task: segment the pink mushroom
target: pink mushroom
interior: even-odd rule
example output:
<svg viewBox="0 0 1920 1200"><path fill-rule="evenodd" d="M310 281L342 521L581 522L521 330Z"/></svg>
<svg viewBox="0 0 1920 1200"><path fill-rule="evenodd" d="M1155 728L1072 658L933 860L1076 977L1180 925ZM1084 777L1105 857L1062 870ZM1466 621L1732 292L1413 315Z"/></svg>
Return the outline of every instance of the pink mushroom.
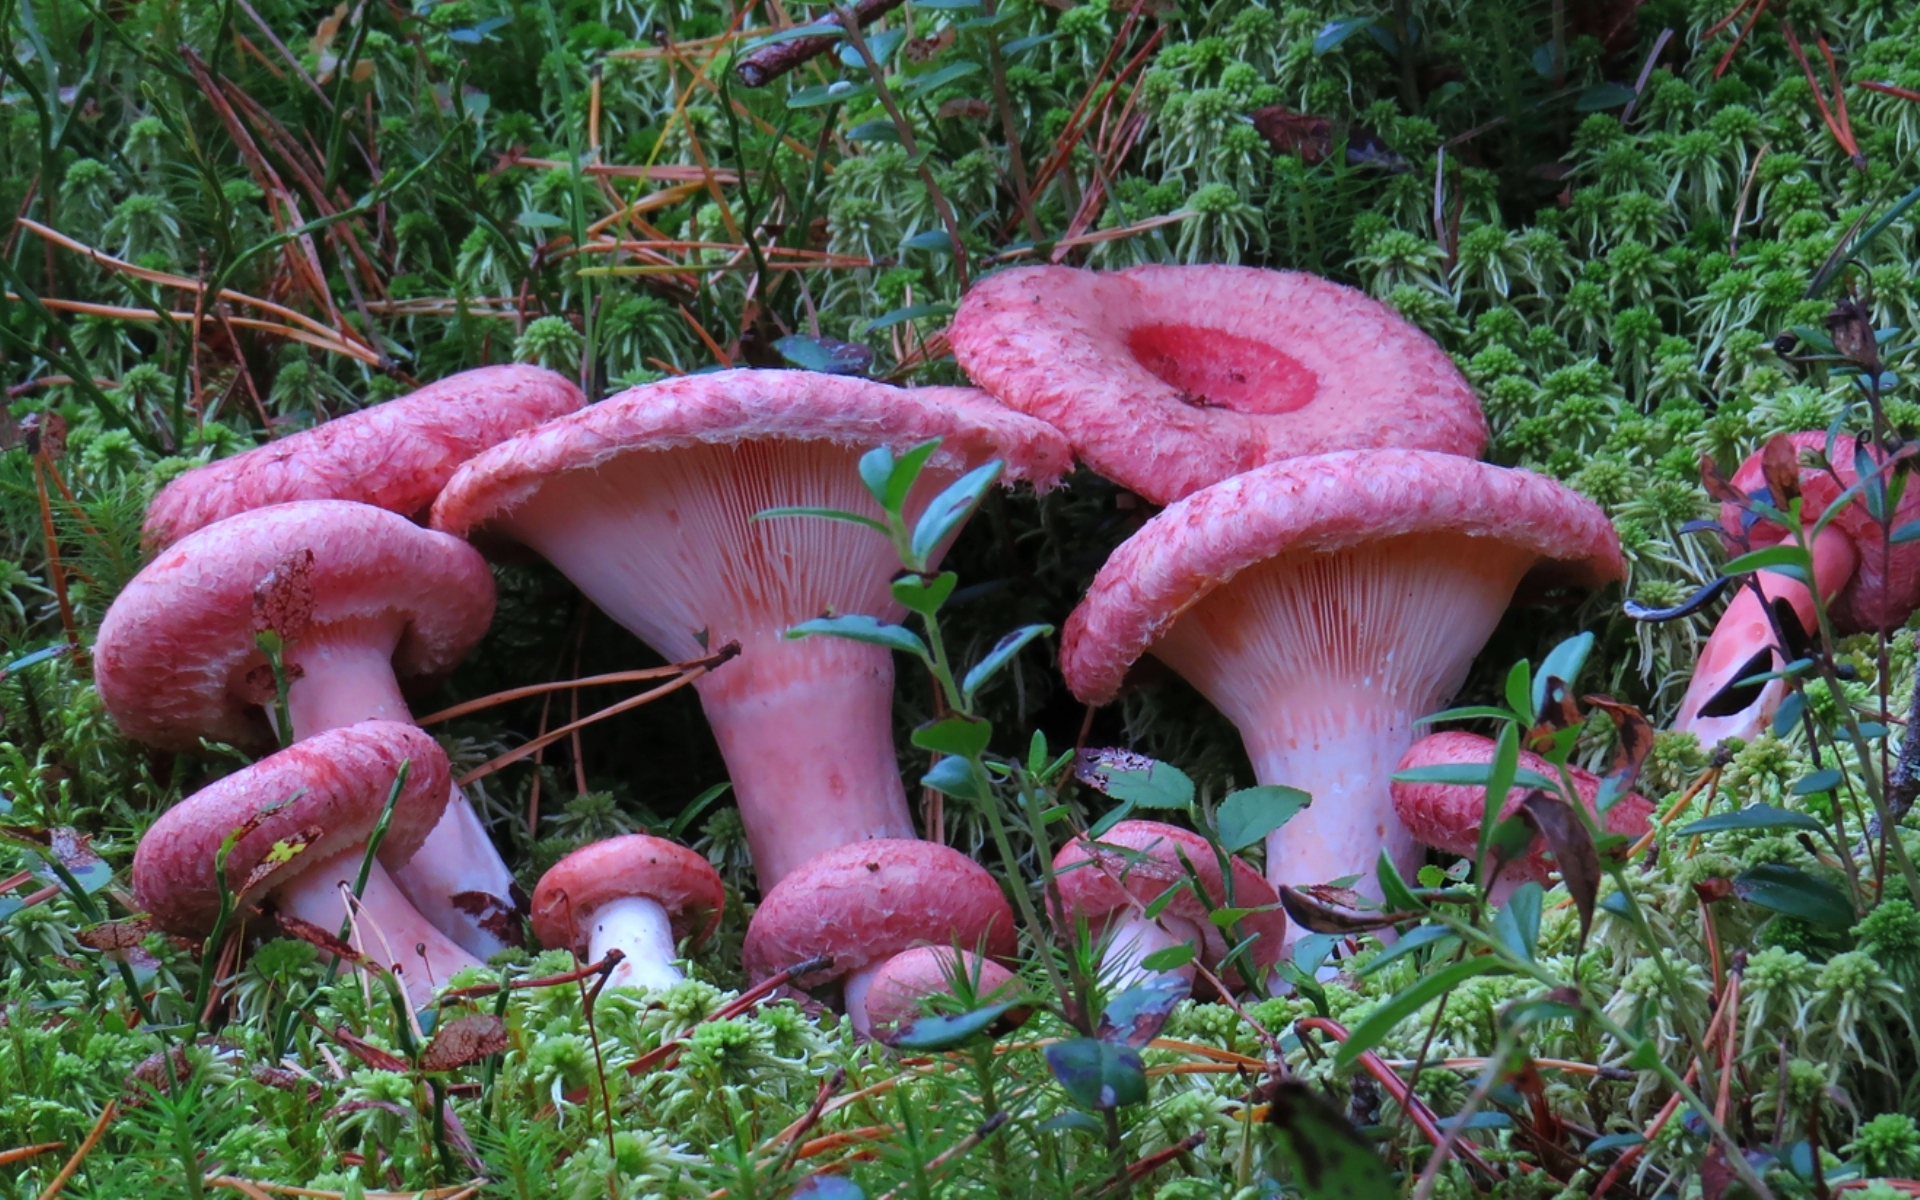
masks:
<svg viewBox="0 0 1920 1200"><path fill-rule="evenodd" d="M943 946L917 946L891 956L874 972L866 994L865 1009L869 1027L876 1036L885 1037L902 1032L928 1012L928 1001L937 996L952 995L960 986L983 1004L1002 1003L1014 989L1015 975L1005 967L966 950Z"/></svg>
<svg viewBox="0 0 1920 1200"><path fill-rule="evenodd" d="M117 597L102 622L95 651L95 682L105 706L125 735L168 750L193 751L206 739L255 749L271 745L275 682L255 635L269 630L283 639L292 737L296 741L368 719L411 720L401 683L430 684L451 670L486 632L495 602L491 571L473 547L382 509L324 499L260 508L212 524L161 552ZM455 792L420 853L393 874L415 907L476 957L488 957L515 941L517 919L512 877L466 798Z"/></svg>
<svg viewBox="0 0 1920 1200"><path fill-rule="evenodd" d="M1886 532L1920 518L1920 490L1909 486L1884 531L1858 497L1812 540L1813 583L1827 603L1837 633L1898 629L1920 604L1920 544L1885 545ZM1750 740L1766 729L1787 691L1785 680L1743 685L1743 680L1783 668L1772 618L1749 586L1737 590L1703 649L1674 722L1675 730L1693 733L1707 746L1728 738ZM1810 528L1842 492L1857 482L1855 438L1839 437L1832 452L1832 472L1803 464L1799 478L1803 495L1802 516ZM1756 579L1769 604L1784 599L1807 632L1818 628L1812 593L1804 584L1774 572L1761 571ZM1733 487L1783 510L1767 493L1762 451L1751 456L1730 481ZM1786 529L1761 517L1746 532L1747 548L1758 549L1789 540ZM1723 503L1720 520L1732 554L1742 552L1739 542L1744 515L1736 505ZM1815 431L1788 435L1801 459L1825 453L1826 435Z"/></svg>
<svg viewBox="0 0 1920 1200"><path fill-rule="evenodd" d="M534 931L544 945L572 948L588 962L600 962L612 948L622 950L624 957L607 979L610 985L662 990L685 980L674 961L681 942L701 943L717 929L725 900L722 880L705 858L692 850L663 838L636 834L603 840L571 853L546 872L534 891L531 914Z"/></svg>
<svg viewBox="0 0 1920 1200"><path fill-rule="evenodd" d="M1005 269L981 281L965 296L948 332L956 357L970 378L1006 403L1058 426L1092 469L1161 505L1251 468L1283 458L1352 449L1403 447L1477 457L1488 433L1474 392L1444 350L1389 308L1355 290L1306 273L1227 266L1155 266L1108 272L1056 266Z"/></svg>
<svg viewBox="0 0 1920 1200"><path fill-rule="evenodd" d="M735 641L741 656L695 684L729 770L763 892L816 853L852 841L915 834L892 741L892 658L886 649L827 637L787 640L785 630L826 613L902 617L889 585L900 566L886 538L858 525L808 518L755 521L755 514L776 506L824 507L880 516L856 471L861 454L879 444L900 452L936 436L943 440L908 505L910 516L965 471L997 457L1006 463L1006 477L1049 487L1069 465L1068 448L1054 431L967 388L899 389L859 379L800 372L742 370L682 377L638 388L505 442L463 467L435 505L435 527L460 535L482 530L522 541L559 567L604 611L671 661L688 661Z"/></svg>
<svg viewBox="0 0 1920 1200"><path fill-rule="evenodd" d="M365 503L422 519L442 487L461 463L516 432L581 408L584 397L561 375L533 366L504 364L463 372L427 386L407 396L349 414L250 451L188 471L165 486L149 507L143 532L149 549L162 548L213 522L253 509L296 500L339 499Z"/></svg>
<svg viewBox="0 0 1920 1200"><path fill-rule="evenodd" d="M1091 842L1083 836L1068 842L1056 855L1053 865L1067 918L1055 917L1058 924L1084 920L1096 939L1107 939L1102 977L1115 992L1157 976L1141 962L1156 952L1182 945L1194 946L1197 961L1217 971L1234 943L1210 918L1210 911L1227 907L1267 909L1241 918L1240 933L1258 938L1249 949L1252 960L1264 976L1282 956L1287 922L1273 887L1242 859L1232 858L1233 894L1229 899L1217 856L1200 835L1159 821L1123 820ZM1166 892L1189 878L1189 863L1208 897L1204 905L1191 889L1183 890L1152 920L1143 911ZM1172 971L1191 981L1197 972L1192 961Z"/></svg>
<svg viewBox="0 0 1920 1200"><path fill-rule="evenodd" d="M1392 783L1393 805L1400 819L1419 842L1450 854L1472 856L1477 849L1486 796L1484 787L1471 785L1397 782ZM1444 764L1488 764L1494 759L1495 743L1489 738L1459 730L1431 734L1411 746L1395 770L1399 771ZM1543 839L1536 838L1527 855L1506 867L1492 889L1491 897L1497 905L1523 881L1547 884L1554 869ZM1636 838L1648 830L1653 805L1635 792L1619 797L1601 819L1605 831ZM1590 814L1594 813L1601 780L1586 770L1569 766L1575 790ZM1556 780L1558 771L1543 757L1523 749L1519 754L1519 767ZM1515 786L1502 806L1501 820L1515 815L1531 789Z"/></svg>
<svg viewBox="0 0 1920 1200"><path fill-rule="evenodd" d="M1074 695L1094 705L1114 698L1134 662L1149 652L1198 688L1240 731L1260 782L1306 789L1313 804L1268 837L1267 879L1299 886L1356 874L1371 880L1382 849L1405 871L1415 864L1418 848L1393 812L1389 779L1419 720L1449 700L1521 585L1593 587L1622 578L1625 569L1611 524L1595 505L1545 477L1432 452L1381 449L1284 460L1207 488L1167 508L1116 550L1065 627L1061 666Z"/></svg>
<svg viewBox="0 0 1920 1200"><path fill-rule="evenodd" d="M816 956L831 956L832 966L795 981L798 986L817 989L838 981L847 1015L858 1033L873 1031L866 1000L875 977L891 958L920 944L973 949L995 959L1010 959L1016 946L1014 917L1000 887L986 870L956 850L935 842L885 838L844 844L807 861L767 892L753 917L743 946L744 963L750 982L757 982Z"/></svg>
<svg viewBox="0 0 1920 1200"><path fill-rule="evenodd" d="M354 941L359 951L397 971L414 1005L430 1000L434 987L478 961L448 939L411 906L389 878L389 869L413 856L437 821L450 793L450 765L434 738L410 724L370 721L325 732L257 762L204 788L160 816L139 842L132 869L135 898L162 930L188 937L212 933L221 906L215 858L227 836L244 829L225 862L225 879L243 910L269 902L280 912L335 935L349 912L342 887L357 880L368 839L380 820L403 761L411 764L360 898ZM290 848L298 852L278 863Z"/></svg>

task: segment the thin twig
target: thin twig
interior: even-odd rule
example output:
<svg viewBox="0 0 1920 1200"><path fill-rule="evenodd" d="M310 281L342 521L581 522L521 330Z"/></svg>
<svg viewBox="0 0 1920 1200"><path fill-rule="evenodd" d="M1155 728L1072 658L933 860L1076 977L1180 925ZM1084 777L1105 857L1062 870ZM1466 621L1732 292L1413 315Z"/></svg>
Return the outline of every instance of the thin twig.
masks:
<svg viewBox="0 0 1920 1200"><path fill-rule="evenodd" d="M95 1148L118 1111L117 1101L109 1099L86 1138L75 1151L52 1182L39 1194L39 1200L54 1200L64 1189L88 1154Z"/></svg>

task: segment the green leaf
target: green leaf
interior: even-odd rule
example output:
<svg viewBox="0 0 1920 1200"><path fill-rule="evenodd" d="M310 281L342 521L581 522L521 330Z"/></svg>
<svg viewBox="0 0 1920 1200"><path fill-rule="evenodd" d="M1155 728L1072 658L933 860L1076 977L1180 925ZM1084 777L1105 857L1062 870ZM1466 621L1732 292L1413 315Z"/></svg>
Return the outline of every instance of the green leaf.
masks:
<svg viewBox="0 0 1920 1200"><path fill-rule="evenodd" d="M941 792L951 797L983 803L989 798L984 792L969 760L961 757L947 756L938 761L921 779L921 785Z"/></svg>
<svg viewBox="0 0 1920 1200"><path fill-rule="evenodd" d="M1843 930L1851 927L1857 918L1852 905L1845 893L1838 888L1797 868L1781 864L1762 864L1742 873L1733 880L1734 892L1749 903L1824 927Z"/></svg>
<svg viewBox="0 0 1920 1200"><path fill-rule="evenodd" d="M793 109L819 107L841 103L851 103L868 99L874 95L872 84L855 84L847 80L840 80L827 84L810 86L797 89L790 94L786 101L786 106Z"/></svg>
<svg viewBox="0 0 1920 1200"><path fill-rule="evenodd" d="M1494 918L1493 929L1495 936L1517 955L1529 961L1534 959L1540 928L1544 891L1539 883L1530 880L1517 887Z"/></svg>
<svg viewBox="0 0 1920 1200"><path fill-rule="evenodd" d="M1278 1081L1270 1090L1266 1122L1278 1131L1275 1151L1305 1200L1388 1200L1401 1192L1372 1144L1353 1127L1340 1112L1308 1085L1292 1079Z"/></svg>
<svg viewBox="0 0 1920 1200"><path fill-rule="evenodd" d="M731 789L732 783L724 780L705 789L684 807L674 819L670 827L671 835L678 838L704 813L708 806Z"/></svg>
<svg viewBox="0 0 1920 1200"><path fill-rule="evenodd" d="M927 463L941 445L941 439L933 438L914 446L894 464L884 486L881 502L883 509L897 516L903 509L908 497Z"/></svg>
<svg viewBox="0 0 1920 1200"><path fill-rule="evenodd" d="M889 446L879 446L863 454L859 461L858 470L863 484L874 499L884 510L888 510L889 485L896 467L896 460Z"/></svg>
<svg viewBox="0 0 1920 1200"><path fill-rule="evenodd" d="M799 1183L791 1193L791 1200L866 1200L865 1193L856 1183L840 1175L824 1171L813 1174Z"/></svg>
<svg viewBox="0 0 1920 1200"><path fill-rule="evenodd" d="M883 314L867 324L861 332L863 337L904 322L930 317L946 317L952 314L953 306L948 304L920 303L895 309Z"/></svg>
<svg viewBox="0 0 1920 1200"><path fill-rule="evenodd" d="M1193 961L1196 952L1191 944L1181 944L1156 951L1144 957L1139 963L1142 968L1149 971L1160 972L1172 971L1184 966Z"/></svg>
<svg viewBox="0 0 1920 1200"><path fill-rule="evenodd" d="M1920 540L1920 520L1896 527L1890 534L1890 541L1894 544L1902 544L1916 540Z"/></svg>
<svg viewBox="0 0 1920 1200"><path fill-rule="evenodd" d="M1726 563L1722 570L1725 575L1737 575L1763 570L1771 570L1805 581L1811 570L1810 559L1805 551L1793 544L1780 544L1743 554ZM1794 570L1781 571L1783 567Z"/></svg>
<svg viewBox="0 0 1920 1200"><path fill-rule="evenodd" d="M994 461L968 472L941 493L930 503L913 530L910 548L917 563L928 563L934 554L973 512L981 499L1003 470L1003 463Z"/></svg>
<svg viewBox="0 0 1920 1200"><path fill-rule="evenodd" d="M1772 720L1771 727L1775 737L1786 737L1800 721L1805 710L1806 702L1804 692L1796 690L1790 693L1783 699Z"/></svg>
<svg viewBox="0 0 1920 1200"><path fill-rule="evenodd" d="M1365 963L1359 970L1362 976L1373 974L1402 957L1424 948L1454 940L1454 935L1447 927L1438 925L1421 925L1410 930Z"/></svg>
<svg viewBox="0 0 1920 1200"><path fill-rule="evenodd" d="M1147 770L1111 770L1104 775L1106 794L1131 806L1153 809L1173 810L1189 808L1193 801L1196 790L1190 778L1170 764L1155 762Z"/></svg>
<svg viewBox="0 0 1920 1200"><path fill-rule="evenodd" d="M930 660L929 653L918 635L902 626L884 623L871 616L856 614L847 616L818 618L798 624L787 631L785 636L790 639L824 635L862 643L884 646L889 649L914 654L925 660Z"/></svg>
<svg viewBox="0 0 1920 1200"><path fill-rule="evenodd" d="M874 530L884 535L890 534L887 527L881 522L859 514L829 508L796 506L784 506L763 510L754 514L749 520L755 521L799 517L824 519L857 525Z"/></svg>
<svg viewBox="0 0 1920 1200"><path fill-rule="evenodd" d="M1006 1014L1018 1006L1014 1001L989 1006L958 1015L921 1017L909 1024L901 1034L892 1040L899 1049L922 1051L941 1051L951 1049L992 1034Z"/></svg>
<svg viewBox="0 0 1920 1200"><path fill-rule="evenodd" d="M1044 624L1034 624L1021 627L1001 637L991 650L968 671L962 683L962 694L970 703L977 690L1008 664L1028 644L1035 639L1052 634L1055 626Z"/></svg>
<svg viewBox="0 0 1920 1200"><path fill-rule="evenodd" d="M1530 663L1523 659L1514 664L1510 670L1505 683L1505 698L1514 714L1530 722L1536 718L1537 708L1532 700L1533 688Z"/></svg>
<svg viewBox="0 0 1920 1200"><path fill-rule="evenodd" d="M1117 1045L1090 1038L1079 1038L1046 1046L1045 1056L1051 1070L1069 1096L1084 1108L1106 1111L1144 1102L1149 1094L1144 1066L1138 1051L1129 1046Z"/></svg>
<svg viewBox="0 0 1920 1200"><path fill-rule="evenodd" d="M951 595L959 578L954 572L943 572L930 578L916 574L905 574L891 582L891 590L894 598L908 610L924 616L930 616L936 613Z"/></svg>
<svg viewBox="0 0 1920 1200"><path fill-rule="evenodd" d="M1547 701L1547 687L1550 679L1560 679L1570 688L1574 685L1595 643L1595 635L1591 632L1583 632L1561 642L1548 654L1532 684L1532 706L1529 717L1537 721Z"/></svg>
<svg viewBox="0 0 1920 1200"><path fill-rule="evenodd" d="M1230 853L1238 852L1259 842L1311 805L1311 797L1300 789L1276 785L1260 785L1231 792L1223 801L1215 815L1216 832L1222 847Z"/></svg>
<svg viewBox="0 0 1920 1200"><path fill-rule="evenodd" d="M1376 879L1381 889L1383 902L1388 912L1424 912L1426 907L1411 891L1387 852L1383 849L1378 856L1376 867Z"/></svg>
<svg viewBox="0 0 1920 1200"><path fill-rule="evenodd" d="M1497 959L1483 956L1460 961L1423 977L1373 1009L1340 1046L1333 1057L1335 1070L1347 1068L1363 1053L1376 1047L1404 1020L1415 1014L1428 1003L1468 980L1486 974L1507 972L1505 965Z"/></svg>
<svg viewBox="0 0 1920 1200"><path fill-rule="evenodd" d="M1711 815L1677 830L1678 836L1685 837L1734 830L1792 829L1818 833L1825 832L1823 825L1810 815L1759 804L1744 809Z"/></svg>
<svg viewBox="0 0 1920 1200"><path fill-rule="evenodd" d="M1419 718L1415 725L1429 725L1458 720L1481 719L1490 719L1511 721L1515 715L1502 707L1483 705L1473 705L1453 708Z"/></svg>
<svg viewBox="0 0 1920 1200"><path fill-rule="evenodd" d="M1586 113L1598 112L1622 107L1633 100L1636 94L1635 89L1629 85L1613 82L1604 82L1585 89L1575 100L1574 111Z"/></svg>
<svg viewBox="0 0 1920 1200"><path fill-rule="evenodd" d="M911 741L914 746L942 754L970 758L984 751L991 739L992 723L983 719L953 713L945 718L919 726L912 732Z"/></svg>
<svg viewBox="0 0 1920 1200"><path fill-rule="evenodd" d="M1398 771L1391 778L1397 782L1421 782L1484 787L1491 779L1493 763L1444 763ZM1560 786L1557 781L1525 768L1516 768L1510 787L1535 788L1557 792Z"/></svg>
<svg viewBox="0 0 1920 1200"><path fill-rule="evenodd" d="M1833 791L1843 782L1844 777L1840 770L1829 768L1814 773L1796 782L1791 789L1794 795L1804 796Z"/></svg>
<svg viewBox="0 0 1920 1200"><path fill-rule="evenodd" d="M1488 853L1507 795L1518 779L1518 726L1508 723L1500 731L1486 777L1484 805L1473 862L1476 867L1485 871Z"/></svg>
<svg viewBox="0 0 1920 1200"><path fill-rule="evenodd" d="M871 366L875 355L871 347L838 339L795 334L779 338L772 345L787 363L804 370L833 375L864 376Z"/></svg>
<svg viewBox="0 0 1920 1200"><path fill-rule="evenodd" d="M1328 22L1316 35L1313 41L1313 53L1317 56L1327 54L1353 36L1373 24L1375 18L1371 16L1356 16Z"/></svg>
<svg viewBox="0 0 1920 1200"><path fill-rule="evenodd" d="M910 94L932 90L976 73L980 69L977 63L968 60L947 65L930 72L905 79L898 86L898 92Z"/></svg>

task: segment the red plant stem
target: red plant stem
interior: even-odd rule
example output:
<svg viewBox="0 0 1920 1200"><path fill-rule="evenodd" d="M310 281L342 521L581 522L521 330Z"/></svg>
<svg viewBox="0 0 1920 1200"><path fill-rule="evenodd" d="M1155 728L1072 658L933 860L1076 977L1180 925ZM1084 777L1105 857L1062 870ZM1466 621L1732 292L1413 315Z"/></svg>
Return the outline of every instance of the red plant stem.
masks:
<svg viewBox="0 0 1920 1200"><path fill-rule="evenodd" d="M1446 1139L1431 1111L1412 1091L1409 1085L1373 1051L1365 1051L1359 1057L1359 1062L1402 1108L1420 1131L1437 1147ZM1299 1028L1323 1033L1341 1042L1348 1040L1349 1032L1342 1024L1328 1018L1308 1017L1296 1022ZM1456 1144L1456 1154L1491 1177L1500 1178L1499 1173L1469 1144L1463 1141Z"/></svg>
<svg viewBox="0 0 1920 1200"><path fill-rule="evenodd" d="M1915 91L1889 84L1872 81L1862 81L1857 85L1866 89L1913 102L1920 103L1920 92Z"/></svg>
<svg viewBox="0 0 1920 1200"><path fill-rule="evenodd" d="M1751 33L1767 6L1768 0L1759 0L1748 21L1738 34L1735 40L1715 66L1712 76L1716 81L1723 76L1735 55ZM1740 11L1737 7L1735 12L1729 16L1728 21Z"/></svg>

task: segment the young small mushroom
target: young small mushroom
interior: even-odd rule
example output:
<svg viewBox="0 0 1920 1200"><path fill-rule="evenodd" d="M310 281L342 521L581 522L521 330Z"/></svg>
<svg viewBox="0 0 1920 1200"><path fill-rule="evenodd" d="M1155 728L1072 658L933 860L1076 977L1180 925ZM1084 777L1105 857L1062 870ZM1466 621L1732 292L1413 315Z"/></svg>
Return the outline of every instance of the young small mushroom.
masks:
<svg viewBox="0 0 1920 1200"><path fill-rule="evenodd" d="M1195 833L1153 820L1123 820L1091 841L1082 835L1063 846L1052 863L1066 917L1055 921L1070 930L1072 921L1084 921L1096 939L1106 939L1102 977L1115 992L1157 976L1142 960L1160 951L1183 945L1194 946L1196 957L1172 972L1192 981L1195 961L1217 970L1234 942L1210 918L1210 912L1226 907L1260 909L1239 919L1241 935L1256 937L1248 953L1263 976L1282 956L1287 923L1274 888L1242 859L1232 857L1233 889L1230 897L1213 847ZM1153 918L1146 917L1145 908L1185 880L1196 878L1208 896L1205 905L1190 888L1183 890Z"/></svg>
<svg viewBox="0 0 1920 1200"><path fill-rule="evenodd" d="M430 999L434 988L477 961L426 920L394 886L388 871L414 854L437 821L450 793L450 767L434 738L408 723L368 721L319 734L227 776L180 802L156 820L140 841L131 871L136 900L163 930L185 936L204 936L212 931L222 904L215 859L226 837L244 829L225 861L225 878L242 910L270 902L277 911L335 935L350 912L342 886L356 882L370 834L378 825L403 762L410 765L354 914L354 944L363 954L396 970L416 1007Z"/></svg>
<svg viewBox="0 0 1920 1200"><path fill-rule="evenodd" d="M675 961L681 942L701 943L717 928L724 905L724 887L718 874L701 854L663 838L634 833L601 841L574 851L546 872L536 887L532 902L532 928L545 946L571 948L589 964L603 960L610 949L620 949L625 956L608 977L609 985L661 990L685 980Z"/></svg>
<svg viewBox="0 0 1920 1200"><path fill-rule="evenodd" d="M1116 697L1132 664L1149 652L1195 686L1239 729L1260 782L1294 786L1311 793L1312 805L1268 837L1267 878L1276 885L1312 884L1354 874L1371 880L1383 849L1404 872L1414 867L1418 848L1393 811L1389 777L1414 736L1414 722L1447 702L1521 586L1594 588L1624 576L1624 565L1613 527L1597 506L1546 477L1442 454L1404 449L1332 453L1275 463L1202 490L1166 508L1113 553L1064 629L1062 666L1069 687L1085 703L1102 704Z"/></svg>
<svg viewBox="0 0 1920 1200"><path fill-rule="evenodd" d="M866 993L865 1012L871 1033L884 1038L903 1032L927 1012L927 1001L936 996L951 995L961 986L984 1005L1005 1001L1017 977L1005 967L969 951L946 946L917 946L891 956L874 972Z"/></svg>
<svg viewBox="0 0 1920 1200"><path fill-rule="evenodd" d="M832 958L831 966L795 981L795 985L814 990L837 982L852 1027L862 1034L873 1032L866 998L876 976L892 957L919 944L973 949L992 959L1010 959L1016 944L1014 917L1000 886L987 871L965 855L942 844L909 839L883 838L850 843L828 850L798 867L765 894L750 924L742 952L748 979L755 983L819 955Z"/></svg>
<svg viewBox="0 0 1920 1200"><path fill-rule="evenodd" d="M736 370L680 377L640 387L502 443L462 468L435 505L434 526L459 536L481 532L523 541L556 565L600 608L671 661L692 661L734 642L740 656L695 684L728 767L762 892L817 853L854 840L915 835L892 739L892 656L885 648L828 637L787 639L787 629L824 614L867 614L892 622L905 614L889 589L900 564L887 539L867 527L815 518L753 519L769 507L800 506L881 515L856 471L861 455L880 444L901 452L934 437L943 439L908 504L910 518L965 471L997 458L1006 464L1005 478L1050 487L1071 464L1058 433L967 388L899 389L861 379L793 371Z"/></svg>
<svg viewBox="0 0 1920 1200"><path fill-rule="evenodd" d="M1813 593L1805 584L1776 572L1762 571L1755 576L1766 603L1745 585L1734 594L1702 650L1673 725L1709 746L1731 737L1749 741L1766 729L1788 689L1785 680L1746 681L1785 667L1770 606L1784 600L1805 632L1818 629ZM1811 539L1814 587L1826 602L1836 633L1897 630L1920 605L1920 543L1887 544L1887 533L1920 517L1920 490L1908 488L1884 528L1873 519L1863 497L1857 497ZM1830 472L1803 461L1826 453L1826 434L1805 431L1787 437L1801 463L1802 519L1810 529L1833 502L1857 481L1855 438L1836 438ZM1733 503L1723 503L1719 519L1731 554L1789 541L1788 531L1769 519L1750 516ZM1768 490L1762 450L1750 456L1729 482L1734 488L1778 508Z"/></svg>
<svg viewBox="0 0 1920 1200"><path fill-rule="evenodd" d="M158 550L216 521L267 505L302 500L337 499L365 503L423 520L434 499L457 468L478 453L521 430L579 409L585 401L576 386L554 372L528 365L498 365L458 373L398 399L350 413L244 453L190 470L166 485L148 507L143 536L148 548Z"/></svg>
<svg viewBox="0 0 1920 1200"><path fill-rule="evenodd" d="M1401 820L1418 842L1450 854L1472 856L1477 849L1486 795L1484 786L1396 781L1392 785L1393 804ZM1429 735L1410 747L1395 771L1445 764L1486 764L1492 762L1497 744L1487 737L1462 731L1445 731ZM1526 856L1506 866L1490 893L1499 904L1521 883L1531 881L1547 884L1555 868L1543 839L1536 837ZM1654 806L1635 792L1617 798L1600 820L1605 831L1636 838L1647 831ZM1595 813L1601 780L1583 768L1568 766L1575 790L1590 815ZM1550 779L1559 779L1557 770L1543 757L1522 748L1517 765ZM1532 789L1517 785L1508 795L1500 814L1503 820L1516 814Z"/></svg>
<svg viewBox="0 0 1920 1200"><path fill-rule="evenodd" d="M1287 457L1353 449L1401 447L1477 457L1488 434L1475 393L1451 359L1432 339L1378 300L1311 274L1222 265L1150 265L1110 273L1057 265L1005 269L977 283L964 297L948 332L956 357L970 379L1006 403L1057 426L1092 469L1160 505L1252 468Z"/></svg>
<svg viewBox="0 0 1920 1200"><path fill-rule="evenodd" d="M95 683L102 700L123 734L165 749L193 752L204 739L250 748L272 746L276 682L255 635L270 632L282 640L291 736L296 741L368 719L411 720L401 681L430 683L450 671L485 634L494 606L493 577L484 559L471 546L383 509L324 499L259 508L210 525L161 552L117 597L102 621L94 656ZM456 791L420 853L393 873L414 906L476 957L489 957L514 941L518 920L511 875L469 802Z"/></svg>

